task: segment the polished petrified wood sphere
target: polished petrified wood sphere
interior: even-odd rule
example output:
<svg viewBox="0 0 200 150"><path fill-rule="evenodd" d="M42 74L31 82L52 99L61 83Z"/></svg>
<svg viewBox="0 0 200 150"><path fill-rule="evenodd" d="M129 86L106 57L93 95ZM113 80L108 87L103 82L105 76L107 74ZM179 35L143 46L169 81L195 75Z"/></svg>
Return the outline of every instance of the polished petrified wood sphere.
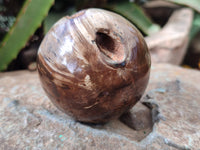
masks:
<svg viewBox="0 0 200 150"><path fill-rule="evenodd" d="M146 44L142 36L136 28L128 21L122 17L114 13L100 9L88 9L79 12L70 17L64 17L57 22L46 35L38 51L38 69L42 85L48 96L57 107L69 115L73 117L78 121L94 123L103 123L118 117L131 108L141 97L148 83L151 62L150 61L150 56Z"/></svg>

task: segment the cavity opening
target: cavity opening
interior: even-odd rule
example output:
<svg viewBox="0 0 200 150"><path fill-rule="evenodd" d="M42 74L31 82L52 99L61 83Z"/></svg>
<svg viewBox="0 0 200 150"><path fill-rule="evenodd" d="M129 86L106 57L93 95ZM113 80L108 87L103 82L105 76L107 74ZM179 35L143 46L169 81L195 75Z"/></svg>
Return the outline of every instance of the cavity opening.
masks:
<svg viewBox="0 0 200 150"><path fill-rule="evenodd" d="M116 62L120 62L120 64L123 60L124 62L125 53L123 45L120 40L120 37L117 36L114 38L108 35L108 33L97 32L96 34L96 38L95 40L98 47L100 51L101 52L105 55L110 59Z"/></svg>

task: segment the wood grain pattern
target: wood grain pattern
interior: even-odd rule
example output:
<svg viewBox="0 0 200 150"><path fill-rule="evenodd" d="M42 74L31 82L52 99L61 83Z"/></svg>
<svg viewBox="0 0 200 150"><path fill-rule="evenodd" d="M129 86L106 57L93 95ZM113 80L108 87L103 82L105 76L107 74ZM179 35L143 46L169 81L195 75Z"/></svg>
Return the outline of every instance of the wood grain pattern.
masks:
<svg viewBox="0 0 200 150"><path fill-rule="evenodd" d="M148 83L151 62L149 52L145 42L142 36L136 28L129 22L122 17L111 12L100 9L86 9L70 17L65 17L60 20L53 26L44 39L38 51L38 69L42 85L48 96L57 107L77 120L84 122L99 123L103 123L118 117L131 108L141 97Z"/></svg>

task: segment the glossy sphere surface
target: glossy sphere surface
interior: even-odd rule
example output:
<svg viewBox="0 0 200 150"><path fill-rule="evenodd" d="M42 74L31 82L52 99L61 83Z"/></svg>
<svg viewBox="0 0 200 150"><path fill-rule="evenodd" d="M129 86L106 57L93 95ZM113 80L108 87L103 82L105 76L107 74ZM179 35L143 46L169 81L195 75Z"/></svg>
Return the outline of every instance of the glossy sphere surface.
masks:
<svg viewBox="0 0 200 150"><path fill-rule="evenodd" d="M47 34L42 42L38 52L38 69L42 85L48 96L58 108L79 121L94 123L103 123L118 117L131 108L141 97L145 90L148 83L151 62L150 61L150 56L146 44L142 36L136 28L128 21L122 17L114 13L100 9L88 9L79 12L70 17L65 17L59 20L51 29Z"/></svg>

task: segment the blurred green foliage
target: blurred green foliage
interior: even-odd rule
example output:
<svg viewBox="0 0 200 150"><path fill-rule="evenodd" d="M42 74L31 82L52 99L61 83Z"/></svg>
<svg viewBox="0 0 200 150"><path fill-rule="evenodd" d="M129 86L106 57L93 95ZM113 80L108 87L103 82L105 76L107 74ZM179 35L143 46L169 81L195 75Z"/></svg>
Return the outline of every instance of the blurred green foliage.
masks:
<svg viewBox="0 0 200 150"><path fill-rule="evenodd" d="M15 59L21 48L23 48L30 37L41 24L44 18L47 14L54 1L55 0L43 0L45 1L37 0L26 0L18 15L14 24L5 37L1 43L0 48L0 70L5 70L14 57Z"/></svg>
<svg viewBox="0 0 200 150"><path fill-rule="evenodd" d="M190 40L192 40L199 31L200 33L200 13L195 12L195 13L192 25L190 33Z"/></svg>
<svg viewBox="0 0 200 150"><path fill-rule="evenodd" d="M146 15L141 7L135 3L127 2L121 2L119 3L113 4L108 7L109 8L113 11L114 11L120 14L131 21L134 24L144 33L147 35L157 32L160 30L160 26L157 24L153 23L151 19Z"/></svg>
<svg viewBox="0 0 200 150"><path fill-rule="evenodd" d="M167 1L178 4L190 7L194 9L199 13L200 13L200 0L164 0Z"/></svg>

